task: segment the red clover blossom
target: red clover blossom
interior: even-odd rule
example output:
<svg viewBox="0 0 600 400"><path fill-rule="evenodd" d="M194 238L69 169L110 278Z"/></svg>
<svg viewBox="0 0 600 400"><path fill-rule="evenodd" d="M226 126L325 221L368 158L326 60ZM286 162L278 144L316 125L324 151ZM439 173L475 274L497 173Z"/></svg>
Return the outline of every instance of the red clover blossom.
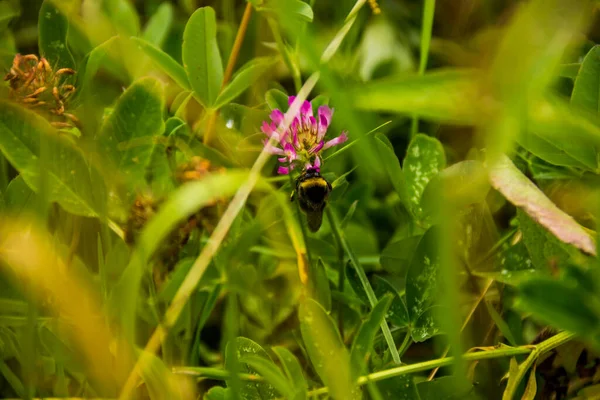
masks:
<svg viewBox="0 0 600 400"><path fill-rule="evenodd" d="M298 166L308 169L315 169L319 172L321 163L320 152L328 148L342 143L347 140L347 132L343 132L337 137L325 142L324 138L331 121L334 110L325 105L318 107L317 117L313 116L312 102L304 101L299 111L293 120L289 128L283 131L284 113L278 109L273 110L270 115L271 123L264 121L261 129L270 139L274 134L278 145L269 147L268 151L279 156L278 161L283 164L278 169L278 174L288 174L291 170ZM295 96L288 97L289 106L293 103ZM265 146L267 146L269 139L265 139Z"/></svg>

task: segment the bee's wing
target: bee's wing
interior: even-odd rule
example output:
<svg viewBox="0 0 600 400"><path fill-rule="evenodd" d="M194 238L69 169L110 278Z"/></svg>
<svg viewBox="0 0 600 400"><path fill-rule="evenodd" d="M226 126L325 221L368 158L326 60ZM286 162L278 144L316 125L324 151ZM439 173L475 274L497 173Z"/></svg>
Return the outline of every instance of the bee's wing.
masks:
<svg viewBox="0 0 600 400"><path fill-rule="evenodd" d="M313 232L313 233L318 231L322 223L323 210L322 209L314 211L310 211L306 212L307 218L308 226L311 232Z"/></svg>

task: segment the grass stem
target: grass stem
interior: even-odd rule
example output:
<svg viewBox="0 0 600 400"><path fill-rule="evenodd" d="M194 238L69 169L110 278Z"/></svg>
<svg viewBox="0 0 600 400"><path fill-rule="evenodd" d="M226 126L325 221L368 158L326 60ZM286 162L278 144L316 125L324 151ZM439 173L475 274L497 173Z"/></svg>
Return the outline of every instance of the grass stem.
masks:
<svg viewBox="0 0 600 400"><path fill-rule="evenodd" d="M339 239L344 249L357 272L370 303L372 309L377 304L377 298L366 275L362 266L351 249L339 227L338 222L330 206L329 208L326 208L327 216L335 236ZM400 364L401 360L390 330L385 320L381 324L381 329L389 348L392 358L396 364Z"/></svg>

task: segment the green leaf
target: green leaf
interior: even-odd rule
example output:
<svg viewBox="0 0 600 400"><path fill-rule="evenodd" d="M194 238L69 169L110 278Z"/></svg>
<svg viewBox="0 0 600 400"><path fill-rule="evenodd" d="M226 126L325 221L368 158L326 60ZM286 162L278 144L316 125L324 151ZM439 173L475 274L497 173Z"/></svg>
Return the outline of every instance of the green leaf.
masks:
<svg viewBox="0 0 600 400"><path fill-rule="evenodd" d="M382 134L376 134L375 142L377 151L380 157L380 161L385 168L392 183L393 187L402 200L405 198L405 184L403 172L398 158L395 154L392 146L388 139Z"/></svg>
<svg viewBox="0 0 600 400"><path fill-rule="evenodd" d="M405 374L387 379L377 382L377 385L384 399L407 400L421 400L420 396L411 374Z"/></svg>
<svg viewBox="0 0 600 400"><path fill-rule="evenodd" d="M394 297L389 293L379 300L377 304L373 308L359 329L353 341L351 349L351 358L353 378L356 379L363 374L368 372L366 365L368 357L372 349L375 336L380 328L381 323L385 321L385 317L388 309L391 304Z"/></svg>
<svg viewBox="0 0 600 400"><path fill-rule="evenodd" d="M537 390L537 386L535 370L536 370L536 365L534 364L529 376L528 382L521 400L534 400Z"/></svg>
<svg viewBox="0 0 600 400"><path fill-rule="evenodd" d="M595 116L586 111L571 106L561 99L550 95L544 99L529 105L528 110L527 131L517 139L519 143L535 154L549 162L554 162L578 167L582 164L587 169L595 172L599 172L598 148L600 148L600 127ZM564 135L567 131L570 135ZM570 161L567 157L576 161ZM536 135L539 139L531 135ZM542 139L546 143L541 143Z"/></svg>
<svg viewBox="0 0 600 400"><path fill-rule="evenodd" d="M233 76L232 81L225 86L218 96L213 107L218 109L224 105L229 103L240 95L257 81L260 76L273 66L276 60L272 57L259 57L251 60L245 65Z"/></svg>
<svg viewBox="0 0 600 400"><path fill-rule="evenodd" d="M575 157L571 156L565 149L561 148L561 144L565 139L555 141L548 137L544 139L544 134L539 134L532 131L527 131L517 138L518 144L536 156L554 165L581 168L589 168L589 165L580 161Z"/></svg>
<svg viewBox="0 0 600 400"><path fill-rule="evenodd" d="M415 322L423 314L435 303L436 297L439 287L439 274L440 262L438 250L439 231L437 227L432 227L423 236L418 245L414 254L407 272L406 285L406 302L411 321Z"/></svg>
<svg viewBox="0 0 600 400"><path fill-rule="evenodd" d="M282 111L282 112L286 112L288 108L288 95L285 93L277 89L271 89L267 91L265 96L267 104L271 110L278 109Z"/></svg>
<svg viewBox="0 0 600 400"><path fill-rule="evenodd" d="M555 262L558 266L569 259L569 255L563 247L564 245L556 237L552 235L541 226L533 220L522 210L517 210L517 218L519 223L519 227L523 235L523 241L529 254L534 267L542 271L549 271L551 266L550 263Z"/></svg>
<svg viewBox="0 0 600 400"><path fill-rule="evenodd" d="M246 364L254 370L268 382L285 398L293 399L294 390L290 385L286 378L273 362L269 359L259 356L248 355L240 357L240 362ZM264 398L271 398L269 397L261 397Z"/></svg>
<svg viewBox="0 0 600 400"><path fill-rule="evenodd" d="M157 9L153 15L150 18L146 26L142 35L142 38L149 43L159 48L161 47L167 36L171 28L173 21L173 6L167 2L163 2Z"/></svg>
<svg viewBox="0 0 600 400"><path fill-rule="evenodd" d="M81 91L88 95L92 99L96 94L96 90L92 85L93 79L101 68L108 70L114 76L119 78L124 82L129 82L129 73L122 63L118 56L122 43L122 38L116 36L109 39L92 50L86 57L84 69L79 73L82 87Z"/></svg>
<svg viewBox="0 0 600 400"><path fill-rule="evenodd" d="M595 45L586 55L576 77L571 97L571 104L576 106L593 114L598 115L600 111L600 92L598 89L600 86L600 46Z"/></svg>
<svg viewBox="0 0 600 400"><path fill-rule="evenodd" d="M386 295L392 294L393 298L392 302L385 317L391 322L398 327L404 327L409 324L410 320L404 301L395 288L385 279L377 275L373 276L373 288L377 298L381 298Z"/></svg>
<svg viewBox="0 0 600 400"><path fill-rule="evenodd" d="M168 54L163 51L159 48L140 38L132 38L131 40L138 45L141 50L152 59L157 66L180 86L187 90L191 90L191 88L186 71L179 63Z"/></svg>
<svg viewBox="0 0 600 400"><path fill-rule="evenodd" d="M238 372L253 374L260 374L258 370L252 365L243 360L251 356L258 357L272 364L272 360L266 352L260 345L253 341L244 337L238 337L232 342L228 343L228 346L234 346L238 360L242 365L242 370ZM240 394L242 399L273 399L277 397L276 389L270 383L264 382L257 383L243 381ZM225 363L225 367L230 370L232 360L226 358ZM272 370L268 370L263 363L259 368L266 372L273 372ZM258 365L258 362L253 363ZM281 378L277 376L278 380Z"/></svg>
<svg viewBox="0 0 600 400"><path fill-rule="evenodd" d="M274 12L276 14L284 13L284 16L278 15L280 21L283 20L291 23L291 21L298 22L312 22L314 16L313 11L310 5L300 0L281 0L279 1L268 2L268 6L259 6L258 9L262 11Z"/></svg>
<svg viewBox="0 0 600 400"><path fill-rule="evenodd" d="M419 315L419 317L412 323L411 336L414 342L422 342L432 337L442 333L441 327L438 322L438 315L443 312L447 312L447 308L442 306L432 306Z"/></svg>
<svg viewBox="0 0 600 400"><path fill-rule="evenodd" d="M408 325L410 320L406 307L403 300L400 296L395 288L385 279L375 275L373 279L373 291L377 299L379 299L386 295L391 294L393 297L392 303L387 312L386 319L389 319L395 325L399 327L404 327ZM346 265L346 276L353 290L358 297L365 305L369 305L369 300L356 270L350 265Z"/></svg>
<svg viewBox="0 0 600 400"><path fill-rule="evenodd" d="M572 245L590 254L595 254L595 243L591 237L574 219L561 210L513 164L508 157L502 155L494 165L489 166L490 182L494 188L503 194L505 198L516 206L521 208L534 220L547 229L561 241Z"/></svg>
<svg viewBox="0 0 600 400"><path fill-rule="evenodd" d="M230 389L228 389L218 386L214 386L216 387L212 387L204 396L203 399L206 400L230 400L232 397Z"/></svg>
<svg viewBox="0 0 600 400"><path fill-rule="evenodd" d="M19 175L12 180L11 180L4 194L4 200L5 210L9 212L13 215L18 216L24 212L32 212L39 203L36 200L35 194L25 182L20 174Z"/></svg>
<svg viewBox="0 0 600 400"><path fill-rule="evenodd" d="M519 301L518 306L521 310L532 313L534 317L557 328L563 329L586 336L592 336L600 331L600 302L595 295L584 290L562 282L545 278L527 280L519 285Z"/></svg>
<svg viewBox="0 0 600 400"><path fill-rule="evenodd" d="M477 75L474 71L458 70L448 70L450 71L434 72L420 76L416 75L399 78L381 80L366 84L362 84L347 94L353 101L355 107L363 110L395 112L415 115L419 117L459 124L475 124L482 117L478 107L473 107L472 102L466 99L478 99L478 86L476 82Z"/></svg>
<svg viewBox="0 0 600 400"><path fill-rule="evenodd" d="M380 258L380 262L384 270L390 273L396 274L405 275L415 250L425 230L419 226L415 224L411 218L406 218L401 225L397 228L395 233L381 253ZM408 212L406 212L406 217L409 217Z"/></svg>
<svg viewBox="0 0 600 400"><path fill-rule="evenodd" d="M39 36L39 47L41 56L45 57L53 69L64 68L75 69L75 62L68 48L67 41L67 35L69 27L68 21L65 15L53 4L53 0L44 0L40 9L38 22Z"/></svg>
<svg viewBox="0 0 600 400"><path fill-rule="evenodd" d="M120 34L126 36L137 36L140 31L140 23L138 14L133 4L127 0L106 0L101 3L104 11L113 25L114 29Z"/></svg>
<svg viewBox="0 0 600 400"><path fill-rule="evenodd" d="M29 187L37 192L40 179L40 169L44 166L47 179L47 185L49 200L58 202L66 210L77 215L95 217L103 215L103 203L105 199L105 188L103 180L96 168L89 164L79 149L75 148L71 142L57 135L56 130L43 118L37 114L12 103L0 102L0 149L9 161L19 172ZM40 144L43 140L47 148L46 160L41 160L41 149Z"/></svg>
<svg viewBox="0 0 600 400"><path fill-rule="evenodd" d="M350 356L332 319L318 303L311 299L307 299L300 304L299 315L302 336L305 347L313 367L325 385L329 387L329 392L334 399L353 399L358 397L358 390L353 382L350 367Z"/></svg>
<svg viewBox="0 0 600 400"><path fill-rule="evenodd" d="M283 347L276 346L272 348L273 351L277 356L289 381L293 386L295 390L293 400L303 400L307 398L308 385L304 376L302 367L295 356L287 349Z"/></svg>
<svg viewBox="0 0 600 400"><path fill-rule="evenodd" d="M186 25L183 37L182 60L190 83L199 100L206 107L211 107L214 103L219 93L223 78L223 68L216 37L216 22L215 13L213 9L209 7L203 7L196 10L189 19Z"/></svg>
<svg viewBox="0 0 600 400"><path fill-rule="evenodd" d="M148 77L136 81L123 93L109 117L105 121L101 130L100 136L117 169L129 182L143 182L145 175L146 169L151 159L153 146L146 144L136 146L134 141L145 137L160 136L164 130L164 124L162 118L164 102L162 85L156 80Z"/></svg>
<svg viewBox="0 0 600 400"><path fill-rule="evenodd" d="M417 134L411 141L408 147L406 155L404 159L402 169L404 173L406 196L409 207L409 209L417 219L423 218L423 209L421 205L421 198L429 182L441 171L446 167L446 160L444 150L442 144L436 139L423 134Z"/></svg>
<svg viewBox="0 0 600 400"><path fill-rule="evenodd" d="M309 282L314 299L323 306L326 311L331 311L332 302L331 301L331 291L328 278L326 272L325 266L321 258L319 258L317 263L311 263L314 265L308 266L311 270ZM309 244L310 248L313 249L313 247Z"/></svg>

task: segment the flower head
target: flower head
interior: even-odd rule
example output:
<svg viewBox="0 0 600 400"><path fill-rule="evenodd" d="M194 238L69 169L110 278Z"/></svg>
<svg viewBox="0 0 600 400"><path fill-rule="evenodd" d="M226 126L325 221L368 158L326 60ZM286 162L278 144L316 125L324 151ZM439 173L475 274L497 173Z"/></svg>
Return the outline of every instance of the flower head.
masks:
<svg viewBox="0 0 600 400"><path fill-rule="evenodd" d="M28 107L33 108L50 119L52 124L58 128L66 128L79 125L79 121L75 115L67 112L69 98L74 94L76 87L68 83L68 77L77 73L69 68L52 68L45 58L38 58L35 54L23 55L17 54L14 58L12 66L4 78L9 84L9 92L12 99Z"/></svg>
<svg viewBox="0 0 600 400"><path fill-rule="evenodd" d="M271 122L263 122L261 129L268 137L265 141L265 145L269 146L268 151L279 156L278 160L283 164L278 169L278 174L288 174L290 170L298 166L320 170L321 163L320 152L328 148L342 143L347 140L347 133L343 132L337 137L325 142L325 138L334 110L323 104L318 108L316 117L313 113L312 104L308 101L304 101L299 111L294 118L288 129L283 130L284 113L278 109L273 110L270 116ZM276 146L269 145L269 138L274 137L277 142ZM295 96L290 96L288 100L290 105L295 101Z"/></svg>

